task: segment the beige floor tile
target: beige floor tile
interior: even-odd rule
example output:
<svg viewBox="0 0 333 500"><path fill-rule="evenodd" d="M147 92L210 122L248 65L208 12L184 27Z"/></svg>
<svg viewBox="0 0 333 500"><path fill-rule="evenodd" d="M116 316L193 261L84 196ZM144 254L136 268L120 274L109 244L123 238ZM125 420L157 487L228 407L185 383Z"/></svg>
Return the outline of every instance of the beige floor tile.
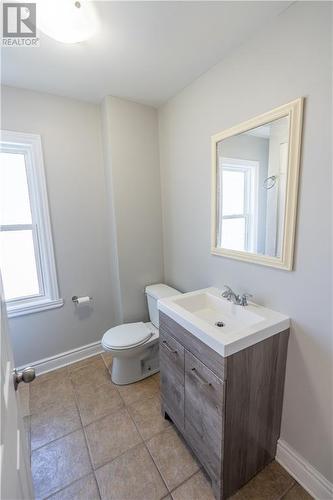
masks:
<svg viewBox="0 0 333 500"><path fill-rule="evenodd" d="M172 500L215 500L211 485L208 479L202 471L199 471L193 476L175 490L172 493Z"/></svg>
<svg viewBox="0 0 333 500"><path fill-rule="evenodd" d="M104 361L104 362L109 370L111 369L112 361L112 354L109 352L104 352L102 353L102 357Z"/></svg>
<svg viewBox="0 0 333 500"><path fill-rule="evenodd" d="M58 383L68 378L69 373L67 367L63 367L37 376L35 380L30 384L30 387L35 386L35 387L40 384L51 381L55 383Z"/></svg>
<svg viewBox="0 0 333 500"><path fill-rule="evenodd" d="M160 372L157 373L152 376L152 378L158 385L159 388L160 386Z"/></svg>
<svg viewBox="0 0 333 500"><path fill-rule="evenodd" d="M81 368L72 371L70 376L74 387L77 390L84 387L93 390L99 386L108 382L112 384L110 375L101 357L98 361L93 362Z"/></svg>
<svg viewBox="0 0 333 500"><path fill-rule="evenodd" d="M153 377L149 377L143 380L129 385L117 386L120 393L125 402L126 405L130 405L136 402L153 396L159 394L159 388Z"/></svg>
<svg viewBox="0 0 333 500"><path fill-rule="evenodd" d="M95 478L93 474L89 474L89 475L73 483L69 486L48 498L48 500L99 500L100 498L99 492Z"/></svg>
<svg viewBox="0 0 333 500"><path fill-rule="evenodd" d="M277 462L273 461L259 473L240 490L236 494L232 496L232 500L276 500L281 498L295 482L294 480Z"/></svg>
<svg viewBox="0 0 333 500"><path fill-rule="evenodd" d="M21 412L22 416L24 417L30 415L30 384L21 382L23 383L19 383L17 394L18 392L19 397Z"/></svg>
<svg viewBox="0 0 333 500"><path fill-rule="evenodd" d="M129 449L142 442L141 438L133 422L126 409L124 409L96 421L85 428L88 445L93 465L95 469L115 458Z"/></svg>
<svg viewBox="0 0 333 500"><path fill-rule="evenodd" d="M161 403L158 395L151 398L140 400L127 408L132 417L143 439L146 440L171 426L170 421L166 420L161 414Z"/></svg>
<svg viewBox="0 0 333 500"><path fill-rule="evenodd" d="M83 425L87 425L99 418L105 416L122 408L124 405L123 401L118 392L109 382L94 389L88 389L85 385L77 389L77 397L79 409Z"/></svg>
<svg viewBox="0 0 333 500"><path fill-rule="evenodd" d="M84 438L83 431L79 430L69 435L59 439L32 452L32 472L36 498L44 498L49 495L70 484L76 480L86 475L91 471L91 467L88 452Z"/></svg>
<svg viewBox="0 0 333 500"><path fill-rule="evenodd" d="M285 496L283 496L283 500L313 500L313 497L304 490L301 485L297 484L291 488Z"/></svg>
<svg viewBox="0 0 333 500"><path fill-rule="evenodd" d="M141 445L125 453L110 463L95 471L101 494L102 500L160 500L167 494L167 490L151 458L144 445Z"/></svg>
<svg viewBox="0 0 333 500"><path fill-rule="evenodd" d="M68 377L50 377L41 382L35 381L31 383L30 392L30 408L31 414L37 413L37 412L53 403L57 403L61 406L74 400L74 392L72 384Z"/></svg>
<svg viewBox="0 0 333 500"><path fill-rule="evenodd" d="M74 431L81 427L81 422L78 410L74 401L61 405L60 406L59 402L53 403L31 416L31 446L33 450Z"/></svg>
<svg viewBox="0 0 333 500"><path fill-rule="evenodd" d="M67 366L69 373L71 373L78 369L88 366L92 364L97 364L97 365L101 363L102 359L100 354L94 356L92 356L71 364Z"/></svg>
<svg viewBox="0 0 333 500"><path fill-rule="evenodd" d="M155 436L146 442L149 450L160 472L170 491L175 488L191 476L199 469L199 465L193 457L191 453L175 430L171 428Z"/></svg>

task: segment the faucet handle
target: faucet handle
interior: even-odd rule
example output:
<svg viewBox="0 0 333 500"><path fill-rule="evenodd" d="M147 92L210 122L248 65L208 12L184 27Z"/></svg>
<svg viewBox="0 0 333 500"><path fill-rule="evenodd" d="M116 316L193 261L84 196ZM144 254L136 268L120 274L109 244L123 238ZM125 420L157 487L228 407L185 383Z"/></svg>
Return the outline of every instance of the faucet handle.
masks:
<svg viewBox="0 0 333 500"><path fill-rule="evenodd" d="M248 304L248 299L253 297L253 295L248 293L243 293L240 298L240 305L245 306L249 305Z"/></svg>
<svg viewBox="0 0 333 500"><path fill-rule="evenodd" d="M224 285L224 289L222 293L221 292L221 296L225 298L229 298L231 293L232 293L232 289L227 285Z"/></svg>

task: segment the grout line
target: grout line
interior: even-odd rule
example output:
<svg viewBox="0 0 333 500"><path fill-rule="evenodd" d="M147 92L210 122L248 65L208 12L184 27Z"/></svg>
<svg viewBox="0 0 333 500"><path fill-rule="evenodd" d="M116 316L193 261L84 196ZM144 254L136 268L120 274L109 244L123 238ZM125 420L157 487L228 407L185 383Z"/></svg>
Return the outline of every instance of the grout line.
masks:
<svg viewBox="0 0 333 500"><path fill-rule="evenodd" d="M111 357L111 361L110 365L107 365L106 360L105 361L104 357L102 352L100 355L101 356L104 363L108 371L109 371L109 366L110 366L112 365L113 357Z"/></svg>
<svg viewBox="0 0 333 500"><path fill-rule="evenodd" d="M69 436L70 435L82 429L81 425L80 427L77 428L63 435L49 441L38 447L33 449L31 447L31 454L35 452L40 450L40 449L45 447L49 445L54 443L59 440Z"/></svg>
<svg viewBox="0 0 333 500"><path fill-rule="evenodd" d="M83 434L87 451L89 460L91 467L92 473L96 484L97 490L99 496L99 500L101 500L101 491L97 480L90 450L87 437L85 430L85 426L83 424L80 408L79 403L79 398L77 392L73 383L72 380L71 381L72 385L73 385L75 401L79 414ZM69 374L71 379L71 371Z"/></svg>
<svg viewBox="0 0 333 500"><path fill-rule="evenodd" d="M168 493L170 493L170 490L160 470L153 457L153 456L150 451L145 441L144 443L145 447L155 466L158 472L160 477L161 477L162 481L165 486Z"/></svg>
<svg viewBox="0 0 333 500"><path fill-rule="evenodd" d="M104 363L104 359L103 359L101 354L96 354L87 358L83 358L82 360L76 361L67 365L62 368L66 368L69 374L70 375L80 369L85 368L91 364L95 363L94 362L93 358L101 358ZM77 366L76 368L72 366L76 364L81 364L81 366ZM74 368L69 368L72 367ZM51 372L46 372L49 373Z"/></svg>
<svg viewBox="0 0 333 500"><path fill-rule="evenodd" d="M142 442L135 444L135 445L121 453L116 457L100 465L93 470L94 474L96 472L107 465L111 464L112 463L116 460L124 455L130 451L131 451L140 446L142 446L143 442Z"/></svg>
<svg viewBox="0 0 333 500"><path fill-rule="evenodd" d="M100 421L105 418L115 414L125 409L126 408L125 406L121 406L121 407L115 409L107 412L107 413L104 414L95 418L95 419L90 422L84 424L82 420L81 418L83 430L84 429L87 428L87 427Z"/></svg>
<svg viewBox="0 0 333 500"><path fill-rule="evenodd" d="M140 440L141 438L141 442L135 444L123 452L112 459L107 461L106 462L99 465L95 468L92 462L92 458L91 456L91 461L93 469L93 471L95 471L104 466L112 462L130 450L134 449L135 447L140 445L144 443L142 438L140 434L139 435ZM91 455L85 428L83 428L83 431L85 435L89 452L90 456ZM130 417L131 421L132 419L126 407L123 407L119 412L125 410L128 415Z"/></svg>
<svg viewBox="0 0 333 500"><path fill-rule="evenodd" d="M284 497L294 488L297 483L293 478L294 483L293 481L293 484L288 488L287 488L285 492L280 495L282 496L279 496L278 500L283 500Z"/></svg>
<svg viewBox="0 0 333 500"><path fill-rule="evenodd" d="M157 470L160 477L161 477L162 481L166 488L169 493L169 489L153 457L149 450L145 440L143 438L135 421L130 412L128 412L132 421L138 432L149 455L151 458ZM161 434L163 432L162 430ZM156 433L155 437L157 435Z"/></svg>
<svg viewBox="0 0 333 500"><path fill-rule="evenodd" d="M88 472L90 473L85 474L81 477L73 481L67 485L62 487L58 490L54 491L53 493L49 494L45 497L41 497L43 498L40 500L46 500L50 498L54 495L59 493L63 491L67 488L71 486L81 480L88 477L88 476L92 474L92 472Z"/></svg>
<svg viewBox="0 0 333 500"><path fill-rule="evenodd" d="M179 487L183 485L201 471L202 471L202 467L199 467L199 469L193 473L186 479L179 484L171 490L169 492L172 497L172 493L176 491ZM211 483L210 486L211 488Z"/></svg>
<svg viewBox="0 0 333 500"><path fill-rule="evenodd" d="M73 382L71 380L72 386L73 384L75 402L78 411L81 424L82 431L84 438L86 449L87 451L90 464L92 473L96 484L99 497L100 500L101 498L101 493L98 482L96 477L91 454L89 446L88 441L83 423L79 405L79 399L74 386Z"/></svg>

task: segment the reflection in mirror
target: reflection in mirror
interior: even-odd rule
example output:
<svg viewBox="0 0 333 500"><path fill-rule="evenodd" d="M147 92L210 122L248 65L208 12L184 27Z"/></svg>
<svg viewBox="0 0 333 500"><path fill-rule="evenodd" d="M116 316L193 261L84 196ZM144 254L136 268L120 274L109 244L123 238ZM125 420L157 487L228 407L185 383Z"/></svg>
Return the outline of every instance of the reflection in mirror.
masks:
<svg viewBox="0 0 333 500"><path fill-rule="evenodd" d="M285 116L261 126L254 128L240 134L225 138L216 143L216 199L217 203L216 210L217 221L216 228L216 246L222 248L231 250L242 251L274 257L281 257L283 245L287 185L288 163L289 129L289 116Z"/></svg>

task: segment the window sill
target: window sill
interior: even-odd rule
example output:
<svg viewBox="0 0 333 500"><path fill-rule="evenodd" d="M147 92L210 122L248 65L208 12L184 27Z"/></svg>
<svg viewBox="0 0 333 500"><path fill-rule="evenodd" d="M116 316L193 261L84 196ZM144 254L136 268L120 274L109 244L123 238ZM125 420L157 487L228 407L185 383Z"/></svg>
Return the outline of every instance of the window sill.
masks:
<svg viewBox="0 0 333 500"><path fill-rule="evenodd" d="M26 315L48 310L62 307L64 303L63 299L44 299L38 301L26 302L25 304L9 305L7 307L7 312L8 318L11 318Z"/></svg>

